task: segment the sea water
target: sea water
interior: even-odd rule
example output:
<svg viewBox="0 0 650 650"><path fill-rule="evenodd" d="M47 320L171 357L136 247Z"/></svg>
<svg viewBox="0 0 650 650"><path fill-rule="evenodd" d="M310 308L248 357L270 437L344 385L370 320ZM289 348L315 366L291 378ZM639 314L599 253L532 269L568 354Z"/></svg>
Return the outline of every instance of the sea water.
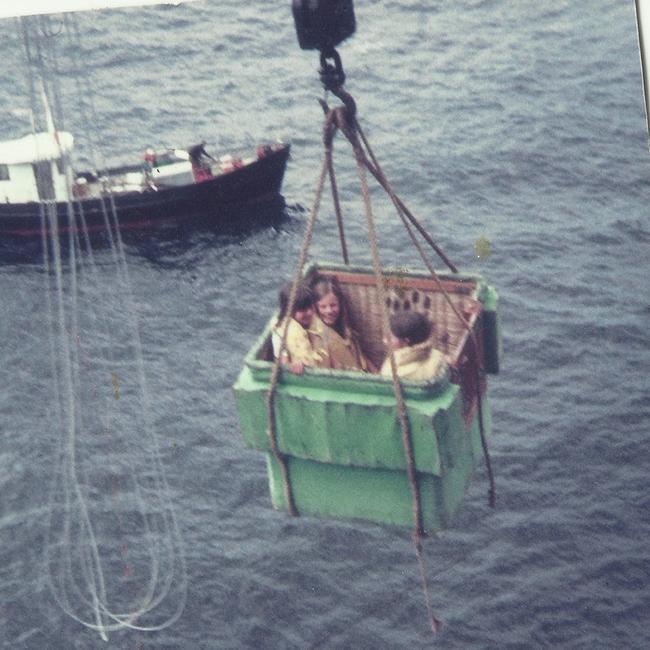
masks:
<svg viewBox="0 0 650 650"><path fill-rule="evenodd" d="M77 55L93 81L99 145L110 163L139 160L147 145L159 149L205 141L216 154L277 137L294 143L284 185L285 215L278 225L226 234L204 230L173 238L143 236L125 245L155 426L185 548L189 585L185 613L172 627L157 633L119 631L107 643L66 616L53 600L45 580L43 553L53 454L62 433L51 417L52 392L42 263L12 253L0 265L0 560L0 643L6 648L280 648L565 648L646 648L650 643L648 450L649 382L648 204L650 169L633 3L587 2L508 3L485 0L433 3L416 0L356 3L358 33L339 49L363 127L397 192L459 268L481 272L500 290L504 339L502 373L489 379L494 427L490 445L497 484L497 508L488 508L486 473L480 465L452 529L424 544L434 611L444 626L435 640L430 633L410 531L354 522L288 517L271 509L264 459L242 444L231 388L245 354L271 313L279 284L293 274L322 156L317 54L298 49L289 2L219 0L165 8L138 8L79 15L84 52L61 51L61 60ZM15 23L0 23L1 140L29 131L27 88ZM370 262L363 212L349 147L339 138L335 152L351 262ZM386 198L372 191L382 262L418 268L417 256ZM341 259L331 202L324 201L309 259ZM66 96L66 129L81 133L74 95ZM111 440L97 441L97 465L110 461ZM482 237L490 241L491 255L477 258L475 244ZM108 531L101 543L121 545L123 530ZM111 264L110 250L98 250L98 265Z"/></svg>

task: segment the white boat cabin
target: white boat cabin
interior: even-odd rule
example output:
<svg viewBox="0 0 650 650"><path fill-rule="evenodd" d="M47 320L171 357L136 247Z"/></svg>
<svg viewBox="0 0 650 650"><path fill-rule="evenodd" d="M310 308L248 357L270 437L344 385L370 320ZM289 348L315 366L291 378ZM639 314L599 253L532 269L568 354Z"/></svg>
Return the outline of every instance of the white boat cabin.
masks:
<svg viewBox="0 0 650 650"><path fill-rule="evenodd" d="M66 201L69 197L69 183L66 179L65 172L64 158L70 155L73 145L73 136L67 132L42 132L42 133L30 134L18 139L0 142L0 200L6 203L22 203L51 200Z"/></svg>
<svg viewBox="0 0 650 650"><path fill-rule="evenodd" d="M111 193L139 193L203 182L221 174L228 173L251 163L267 154L271 147L258 148L257 155L249 158L234 158L229 155L223 156L217 161L206 154L193 160L187 150L170 149L157 156L152 149L147 149L143 162L119 167L108 168L100 176L96 171L73 173L69 163L73 147L73 135L67 132L48 131L27 135L18 139L0 142L0 202L16 204L45 201L65 202L72 199L92 199Z"/></svg>

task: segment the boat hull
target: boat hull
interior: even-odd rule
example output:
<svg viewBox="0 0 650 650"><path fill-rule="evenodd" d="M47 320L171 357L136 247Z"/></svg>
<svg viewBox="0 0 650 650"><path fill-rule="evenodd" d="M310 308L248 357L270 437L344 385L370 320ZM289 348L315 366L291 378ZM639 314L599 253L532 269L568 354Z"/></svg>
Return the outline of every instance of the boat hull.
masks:
<svg viewBox="0 0 650 650"><path fill-rule="evenodd" d="M64 202L51 203L56 213L56 228L60 234L85 229L89 234L105 232L112 213L112 201L115 206L120 230L141 230L172 225L179 226L201 223L215 226L233 224L241 210L278 199L291 146L286 145L243 167L202 182L150 191L114 194L110 197L77 199L70 203ZM26 239L42 236L43 231L50 233L55 227L45 216L43 204L37 202L0 204L0 237ZM70 215L70 204L74 214Z"/></svg>

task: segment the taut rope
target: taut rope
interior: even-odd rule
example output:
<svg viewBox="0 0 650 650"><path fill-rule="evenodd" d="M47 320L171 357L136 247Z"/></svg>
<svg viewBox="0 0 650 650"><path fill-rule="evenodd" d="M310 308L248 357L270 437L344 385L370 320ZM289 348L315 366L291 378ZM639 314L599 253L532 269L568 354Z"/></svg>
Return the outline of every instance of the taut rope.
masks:
<svg viewBox="0 0 650 650"><path fill-rule="evenodd" d="M404 204L395 193L382 170L359 124L355 121L355 126L368 152L373 164L364 156L364 163L389 195L410 237L422 260L442 294L456 316L468 332L477 360L479 359L480 350L476 335L466 318L455 305L444 287L425 252L415 236L409 222L414 225L427 241L454 273L458 272L454 265L449 261L441 250L417 220L408 210ZM496 499L496 491L494 477L486 438L480 388L481 377L478 363L475 363L475 387L477 398L478 419L481 441L489 484L488 497L490 506L494 508Z"/></svg>
<svg viewBox="0 0 650 650"><path fill-rule="evenodd" d="M340 87L329 89L343 101L343 106L331 108L322 100L321 104L326 115L323 129L324 157L313 206L309 218L289 299L287 314L292 314L297 293L321 201L326 174L329 176L344 263L349 264L339 199L334 170L332 151L333 138L337 130L341 130L350 143L354 153L365 209L366 222L379 301L382 306L383 330L388 332L388 314L386 290L380 262L379 249L366 172L370 173L390 197L413 243L436 284L454 313L468 333L476 357L475 382L480 435L489 482L489 502L492 507L495 502L495 485L485 432L481 395L481 379L479 365L479 343L468 321L451 299L416 236L414 228L449 268L452 272L457 273L457 269L394 191L379 164L356 118L356 105L352 96ZM413 540L418 561L429 620L433 633L440 629L441 623L433 613L423 553L424 530L421 497L419 487L409 419L392 349L389 353L392 382L405 457L406 471L411 491L414 527ZM278 446L274 407L274 399L281 372L281 353L286 347L289 318L287 318L283 329L280 350L273 365L267 399L268 433L273 454L281 469L286 503L290 514L295 516L299 514L294 500L286 457Z"/></svg>
<svg viewBox="0 0 650 650"><path fill-rule="evenodd" d="M291 484L286 456L281 451L278 445L274 405L276 390L280 378L282 353L286 348L286 343L290 316L293 312L298 286L301 280L308 249L311 241L316 220L320 206L325 179L331 159L326 144L326 150L317 187L314 201L308 222L299 256L299 261L292 284L287 309L287 314L282 333L280 348L272 368L270 384L266 399L268 428L267 433L271 443L272 452L281 469L285 499L289 513L293 516L298 516L299 512L296 507ZM327 140L330 128L328 119L326 119L323 139Z"/></svg>
<svg viewBox="0 0 650 650"><path fill-rule="evenodd" d="M356 103L350 94L340 88L330 88L343 102L344 106L328 109L326 102L321 102L326 114L326 123L341 130L352 146L358 170L364 204L374 272L376 280L379 301L382 306L384 331L388 331L388 314L384 281L379 257L378 244L367 181L366 170L370 172L390 197L413 243L436 284L454 313L467 331L473 347L476 359L475 370L475 387L480 435L489 484L489 504L494 507L496 495L493 472L486 439L481 394L481 379L478 361L480 349L475 333L467 320L450 298L414 232L414 227L452 272L457 273L457 268L448 258L426 230L396 194L380 166L356 118ZM397 376L394 354L391 349L389 353L392 380L405 457L407 474L411 490L414 522L413 539L420 570L428 615L432 630L437 633L442 623L433 615L430 593L424 561L422 540L425 535L423 524L421 498L418 485L409 418L400 382ZM342 237L342 221L337 195L334 199L339 229ZM331 163L331 141L327 141L326 146L328 164ZM334 191L333 170L330 166L330 174Z"/></svg>

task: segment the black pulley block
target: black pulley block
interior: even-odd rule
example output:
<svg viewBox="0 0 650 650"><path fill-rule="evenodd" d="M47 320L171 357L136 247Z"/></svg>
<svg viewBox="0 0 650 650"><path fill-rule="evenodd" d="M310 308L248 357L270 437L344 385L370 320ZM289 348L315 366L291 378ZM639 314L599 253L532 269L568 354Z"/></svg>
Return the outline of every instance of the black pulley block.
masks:
<svg viewBox="0 0 650 650"><path fill-rule="evenodd" d="M353 0L292 0L292 7L298 40L301 49L309 50L314 49L327 52L339 44L354 33L356 28L353 4Z"/></svg>

